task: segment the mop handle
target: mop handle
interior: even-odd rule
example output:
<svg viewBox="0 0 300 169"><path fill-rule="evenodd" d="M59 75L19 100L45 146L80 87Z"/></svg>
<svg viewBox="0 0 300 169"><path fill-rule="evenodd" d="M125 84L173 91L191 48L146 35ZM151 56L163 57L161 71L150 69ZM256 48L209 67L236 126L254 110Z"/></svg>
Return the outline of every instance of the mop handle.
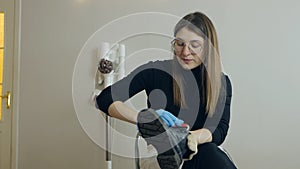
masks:
<svg viewBox="0 0 300 169"><path fill-rule="evenodd" d="M111 123L110 118L107 114L106 116L106 161L107 169L112 169L111 151L111 138L110 125Z"/></svg>

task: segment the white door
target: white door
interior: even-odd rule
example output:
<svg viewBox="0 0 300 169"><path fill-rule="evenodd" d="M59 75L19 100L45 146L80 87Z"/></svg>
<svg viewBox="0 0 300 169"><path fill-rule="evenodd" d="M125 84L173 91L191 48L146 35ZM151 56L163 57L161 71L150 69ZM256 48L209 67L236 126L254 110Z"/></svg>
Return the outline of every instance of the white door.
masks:
<svg viewBox="0 0 300 169"><path fill-rule="evenodd" d="M13 57L14 23L14 0L0 0L0 96L1 94L0 101L0 145L0 169L11 169L11 150L12 146L11 141L12 132L11 128L12 124L12 108L10 104L12 102L11 98L12 92L12 85L13 63Z"/></svg>

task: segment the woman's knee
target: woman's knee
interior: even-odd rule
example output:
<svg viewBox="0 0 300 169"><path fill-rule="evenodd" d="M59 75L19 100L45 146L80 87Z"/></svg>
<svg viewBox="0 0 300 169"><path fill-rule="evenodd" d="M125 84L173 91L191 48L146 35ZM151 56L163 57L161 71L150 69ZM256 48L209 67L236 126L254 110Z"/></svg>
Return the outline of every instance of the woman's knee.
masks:
<svg viewBox="0 0 300 169"><path fill-rule="evenodd" d="M212 153L217 152L218 148L218 146L214 143L203 143L205 144L200 144L198 147L198 152L202 152L206 154L207 153Z"/></svg>
<svg viewBox="0 0 300 169"><path fill-rule="evenodd" d="M198 145L198 149L199 157L203 158L212 163L213 168L221 168L232 169L236 169L236 167L233 162L227 155L227 154L222 151L215 143L206 143L199 146ZM207 164L208 166L210 165L208 164Z"/></svg>
<svg viewBox="0 0 300 169"><path fill-rule="evenodd" d="M198 145L198 152L193 158L198 160L200 159L204 160L202 159L209 159L215 156L217 156L218 152L218 146L214 143L206 143Z"/></svg>

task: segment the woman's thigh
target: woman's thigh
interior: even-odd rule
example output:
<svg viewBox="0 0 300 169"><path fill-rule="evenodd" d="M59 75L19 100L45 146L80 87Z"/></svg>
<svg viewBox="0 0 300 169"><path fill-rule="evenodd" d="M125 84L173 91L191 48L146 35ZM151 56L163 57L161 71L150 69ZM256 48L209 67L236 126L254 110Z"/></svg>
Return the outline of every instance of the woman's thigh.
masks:
<svg viewBox="0 0 300 169"><path fill-rule="evenodd" d="M223 151L219 149L217 145L213 143L206 143L198 146L198 153L194 156L192 160L186 161L184 163L182 169L236 169L235 165L233 163L229 158Z"/></svg>

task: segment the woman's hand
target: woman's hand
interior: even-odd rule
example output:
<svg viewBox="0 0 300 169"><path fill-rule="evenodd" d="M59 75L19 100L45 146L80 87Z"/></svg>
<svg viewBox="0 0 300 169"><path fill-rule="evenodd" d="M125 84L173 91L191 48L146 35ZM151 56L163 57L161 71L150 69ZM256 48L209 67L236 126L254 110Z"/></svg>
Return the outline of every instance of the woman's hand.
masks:
<svg viewBox="0 0 300 169"><path fill-rule="evenodd" d="M154 111L158 114L161 119L163 119L167 126L172 127L177 126L181 126L184 122L183 120L179 119L169 112L165 110L161 109Z"/></svg>
<svg viewBox="0 0 300 169"><path fill-rule="evenodd" d="M204 128L196 130L193 131L190 131L191 134L189 135L193 135L190 137L198 143L196 144L202 144L207 142L211 142L212 140L212 134L208 129Z"/></svg>
<svg viewBox="0 0 300 169"><path fill-rule="evenodd" d="M192 159L193 155L197 154L198 150L197 148L199 144L202 144L207 142L211 142L212 140L212 134L208 129L204 128L201 129L193 131L190 131L190 133L187 137L188 142L187 144L190 150L195 152L190 155L189 159Z"/></svg>

